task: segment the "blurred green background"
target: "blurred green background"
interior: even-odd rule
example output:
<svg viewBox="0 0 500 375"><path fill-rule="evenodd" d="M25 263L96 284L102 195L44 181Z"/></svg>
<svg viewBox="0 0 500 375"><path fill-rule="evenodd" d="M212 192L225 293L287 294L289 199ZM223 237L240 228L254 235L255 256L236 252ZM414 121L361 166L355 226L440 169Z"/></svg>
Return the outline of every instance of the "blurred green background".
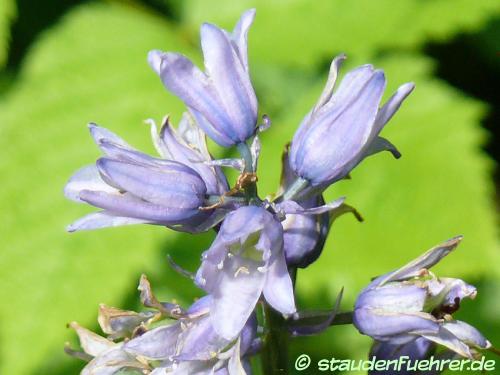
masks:
<svg viewBox="0 0 500 375"><path fill-rule="evenodd" d="M368 159L352 173L352 180L342 181L327 193L328 199L344 195L366 217L363 224L346 215L335 223L323 254L315 264L298 274L298 299L300 307L329 308L342 285L346 288L342 309L349 310L358 291L373 277L399 266L434 245L459 233L466 237L458 250L435 269L439 275L461 277L480 288L476 302L467 301L457 316L479 327L498 348L500 344L500 250L498 234L498 182L500 98L500 3L496 0L352 0L262 0L258 1L148 0L138 1L0 0L0 205L0 374L77 374L84 364L63 354L63 343L76 340L65 324L73 320L95 330L98 303L130 309L139 308L136 287L141 273L147 273L158 296L188 304L201 292L167 266L167 253L186 269L195 270L201 253L210 243L214 233L190 236L147 225L68 234L64 226L93 209L65 201L61 189L74 170L95 160L99 154L85 127L92 120L113 130L144 151L153 152L144 118L160 119L169 112L177 122L183 110L181 102L166 92L145 61L149 49L177 50L200 62L198 31L203 20L231 29L244 9L257 7L257 18L250 32L250 64L261 112L269 114L274 124L261 138L263 146L259 175L259 190L263 195L275 192L278 183L281 150L322 90L331 58L343 51L349 56L343 70L368 62L385 70L388 81L386 99L401 82L414 81L417 88L382 134L396 144L404 156L397 161L384 154ZM294 340L291 344L290 365L300 353L308 353L314 361L329 357L360 359L365 358L370 341L351 326L335 327L317 337ZM228 155L226 151L212 147L216 157Z"/></svg>

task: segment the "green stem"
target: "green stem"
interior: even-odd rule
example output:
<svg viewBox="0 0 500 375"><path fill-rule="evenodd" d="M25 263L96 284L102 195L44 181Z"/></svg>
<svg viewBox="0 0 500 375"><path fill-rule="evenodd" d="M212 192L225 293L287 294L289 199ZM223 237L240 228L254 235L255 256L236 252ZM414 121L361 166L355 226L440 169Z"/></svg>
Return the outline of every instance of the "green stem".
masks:
<svg viewBox="0 0 500 375"><path fill-rule="evenodd" d="M245 162L245 167L244 171L250 173L254 173L253 166L253 160L249 146L244 142L237 144L237 147L239 151L241 156Z"/></svg>
<svg viewBox="0 0 500 375"><path fill-rule="evenodd" d="M281 200L292 200L298 196L309 184L309 182L305 179L298 177L290 186L285 192L281 198Z"/></svg>
<svg viewBox="0 0 500 375"><path fill-rule="evenodd" d="M229 203L244 203L247 201L246 197L240 196L235 195L231 196L209 195L205 200L205 204L208 206L220 203L222 199L222 205Z"/></svg>
<svg viewBox="0 0 500 375"><path fill-rule="evenodd" d="M264 310L267 332L264 341L264 347L262 353L262 359L263 373L267 375L272 375L277 374L284 375L288 374L288 347L289 335L285 320L281 314L277 312L265 302L264 305Z"/></svg>

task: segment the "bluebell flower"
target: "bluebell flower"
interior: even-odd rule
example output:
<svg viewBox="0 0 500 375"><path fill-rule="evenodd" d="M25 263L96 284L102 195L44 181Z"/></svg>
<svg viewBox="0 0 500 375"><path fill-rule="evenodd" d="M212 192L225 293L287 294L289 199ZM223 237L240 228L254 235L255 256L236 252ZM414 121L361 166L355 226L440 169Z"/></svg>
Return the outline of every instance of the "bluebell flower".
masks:
<svg viewBox="0 0 500 375"><path fill-rule="evenodd" d="M291 167L298 177L304 180L317 189L321 189L343 178L360 162L369 155L387 149L399 158L399 153L391 143L378 135L385 125L399 108L403 100L407 97L414 87L413 83L407 83L401 86L381 109L379 106L386 82L383 71L374 69L371 65L364 65L347 73L338 88L334 91L340 65L345 56L342 55L333 60L327 84L319 100L313 109L306 115L294 136L290 149L289 160Z"/></svg>
<svg viewBox="0 0 500 375"><path fill-rule="evenodd" d="M188 310L180 312L172 310L168 303L159 302L151 291L148 280L143 276L140 283L141 299L144 304L157 310L139 313L112 308L101 308L99 318L100 326L109 337L102 337L74 323L70 325L77 332L83 352L77 352L67 348L68 353L90 362L83 369L82 374L105 375L128 369L137 370L150 374L218 374L241 375L250 374L247 355L257 340L257 320L255 314L251 315L237 336L231 341L218 336L213 327L210 317L211 296L205 296L196 301ZM123 327L127 327L127 335L115 335L123 331ZM120 341L115 339L126 338Z"/></svg>
<svg viewBox="0 0 500 375"><path fill-rule="evenodd" d="M283 250L283 232L280 222L270 213L260 206L244 206L230 213L225 219L212 245L203 255L202 264L197 274L196 279L197 284L213 297L211 312L212 322L217 333L227 339L233 339L240 331L250 316L261 296L276 310L285 315L289 315L296 312L292 282L289 275Z"/></svg>
<svg viewBox="0 0 500 375"><path fill-rule="evenodd" d="M201 45L204 57L205 73L199 69L187 58L181 54L154 50L149 53L148 60L151 66L160 77L166 88L183 100L205 133L221 146L228 147L244 142L255 133L257 118L258 104L249 76L247 48L247 34L255 15L255 9L243 13L232 34L211 24L206 23L201 26Z"/></svg>
<svg viewBox="0 0 500 375"><path fill-rule="evenodd" d="M377 278L362 291L355 304L353 322L360 332L370 336L379 342L388 342L392 345L402 345L421 337L442 345L464 357L473 358L476 349L488 349L491 345L480 332L466 323L452 319L452 314L459 308L461 301L465 298L474 298L477 290L472 286L459 279L447 278L438 278L428 270L457 246L462 237L456 237L428 251L420 257L397 270Z"/></svg>
<svg viewBox="0 0 500 375"><path fill-rule="evenodd" d="M78 202L84 202L102 209L102 211L88 215L69 226L67 230L72 231L130 224L144 223L164 225L180 230L193 231L205 230L211 225L214 218L212 210L200 210L205 204L207 196L207 181L213 192L223 190L224 182L214 182L220 177L211 169L213 179L209 181L209 172L204 173L205 180L196 170L180 162L152 157L136 150L116 135L106 129L90 124L90 132L105 156L97 160L96 164L82 168L68 181L65 190L66 197Z"/></svg>

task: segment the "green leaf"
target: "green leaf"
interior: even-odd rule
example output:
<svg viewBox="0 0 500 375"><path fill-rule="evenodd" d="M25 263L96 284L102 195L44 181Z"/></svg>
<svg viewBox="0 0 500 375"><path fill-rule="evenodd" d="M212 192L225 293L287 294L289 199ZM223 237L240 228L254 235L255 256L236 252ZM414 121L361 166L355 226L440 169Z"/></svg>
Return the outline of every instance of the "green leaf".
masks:
<svg viewBox="0 0 500 375"><path fill-rule="evenodd" d="M495 0L487 0L472 2L468 0L448 0L430 1L408 0L395 1L387 0L376 1L366 0L347 1L337 0L318 0L313 2L306 0L286 0L224 1L188 0L183 7L184 18L193 31L198 30L201 22L208 21L232 28L243 10L253 7L257 8L257 17L254 26L250 32L250 56L261 61L276 63L282 66L299 66L310 69L326 60L331 60L334 55L344 51L350 56L364 57L373 56L375 52L395 48L407 50L417 48L430 39L445 39L458 32L477 30L487 19L500 12L500 3Z"/></svg>
<svg viewBox="0 0 500 375"><path fill-rule="evenodd" d="M149 270L156 259L157 250L166 238L173 240L176 234L161 227L140 226L71 234L65 233L65 226L93 209L64 200L62 190L65 182L76 169L95 161L99 154L88 133L86 122L94 121L113 130L143 150L152 151L148 127L142 121L149 117L159 119L171 110L179 118L183 108L178 100L167 94L157 76L147 65L146 54L152 48L171 48L196 53L178 39L172 26L141 9L109 4L93 4L76 8L39 39L30 52L19 78L0 102L0 146L4 156L0 162L2 181L0 200L3 212L0 234L2 240L0 284L0 318L0 374L26 374L37 369L42 362L67 364L76 361L65 356L62 350L64 342L75 335L64 326L74 319L85 325L94 326L98 304L121 305L128 291L136 288L140 273ZM183 297L183 292L170 288L161 295L167 299ZM171 275L165 258L155 266ZM194 253L194 258L199 260L199 253Z"/></svg>
<svg viewBox="0 0 500 375"><path fill-rule="evenodd" d="M8 45L10 37L10 24L15 15L15 2L12 0L3 0L0 4L0 69L4 65L7 57L8 49Z"/></svg>

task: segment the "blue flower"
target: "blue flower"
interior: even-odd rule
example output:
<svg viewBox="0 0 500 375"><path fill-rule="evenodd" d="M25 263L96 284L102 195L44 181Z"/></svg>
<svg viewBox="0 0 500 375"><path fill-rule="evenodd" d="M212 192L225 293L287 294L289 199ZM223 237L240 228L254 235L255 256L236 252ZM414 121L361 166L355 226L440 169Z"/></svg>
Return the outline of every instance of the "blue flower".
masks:
<svg viewBox="0 0 500 375"><path fill-rule="evenodd" d="M377 278L362 291L355 304L353 322L360 332L370 336L379 342L387 342L393 345L402 345L410 342L420 337L445 346L463 357L473 358L476 349L487 349L492 345L473 327L463 322L454 320L451 314L457 311L463 298L474 298L477 289L461 280L449 278L438 278L428 270L457 246L462 237L456 237L428 251L420 257L397 270Z"/></svg>
<svg viewBox="0 0 500 375"><path fill-rule="evenodd" d="M149 53L148 60L151 66L159 75L166 88L183 100L205 133L221 146L228 147L244 142L255 133L257 118L258 104L249 76L247 49L247 34L255 15L255 9L244 12L232 34L211 24L206 23L201 26L201 42L206 72L202 72L187 58L181 54L154 50Z"/></svg>
<svg viewBox="0 0 500 375"><path fill-rule="evenodd" d="M139 287L143 304L155 310L139 313L101 306L98 320L101 328L109 337L102 337L74 323L69 324L77 332L83 352L79 352L66 348L69 354L89 361L81 374L111 374L121 370L132 369L151 374L177 374L208 373L245 375L249 368L248 357L260 341L257 337L257 322L256 315L252 314L233 340L228 340L219 336L213 328L210 308L213 296L208 295L198 299L186 312L178 306L171 306L167 303L158 301L150 288L150 284L146 277L142 275Z"/></svg>
<svg viewBox="0 0 500 375"><path fill-rule="evenodd" d="M283 232L280 222L270 213L261 207L253 206L244 206L230 213L225 219L216 238L209 249L204 253L202 263L196 278L197 284L213 297L211 309L212 323L217 333L224 338L233 339L240 331L250 316L262 294L268 303L275 309L285 315L289 315L296 312L292 282L288 272L283 249Z"/></svg>
<svg viewBox="0 0 500 375"><path fill-rule="evenodd" d="M307 181L314 187L321 189L338 180L343 178L366 156L384 150L389 150L398 158L400 154L390 142L378 135L382 129L398 109L403 101L415 86L411 83L403 84L383 107L379 108L380 101L385 88L386 81L383 71L374 69L371 65L362 66L346 74L338 88L334 90L340 64L345 56L336 57L332 63L328 81L318 102L312 110L306 115L294 136L290 149L289 160L291 167L298 177Z"/></svg>
<svg viewBox="0 0 500 375"><path fill-rule="evenodd" d="M176 229L194 232L208 229L216 216L212 210L199 210L205 204L207 196L207 183L197 171L189 166L176 161L156 158L137 151L116 135L105 129L91 124L90 129L92 135L105 156L97 160L96 164L82 168L69 180L65 188L65 194L69 199L90 204L103 210L102 211L88 215L69 226L69 231L142 223L156 224L170 226ZM209 185L214 192L222 190L226 179L221 181L212 167L204 166L207 170L203 175L207 182L210 175L209 169L212 174Z"/></svg>

